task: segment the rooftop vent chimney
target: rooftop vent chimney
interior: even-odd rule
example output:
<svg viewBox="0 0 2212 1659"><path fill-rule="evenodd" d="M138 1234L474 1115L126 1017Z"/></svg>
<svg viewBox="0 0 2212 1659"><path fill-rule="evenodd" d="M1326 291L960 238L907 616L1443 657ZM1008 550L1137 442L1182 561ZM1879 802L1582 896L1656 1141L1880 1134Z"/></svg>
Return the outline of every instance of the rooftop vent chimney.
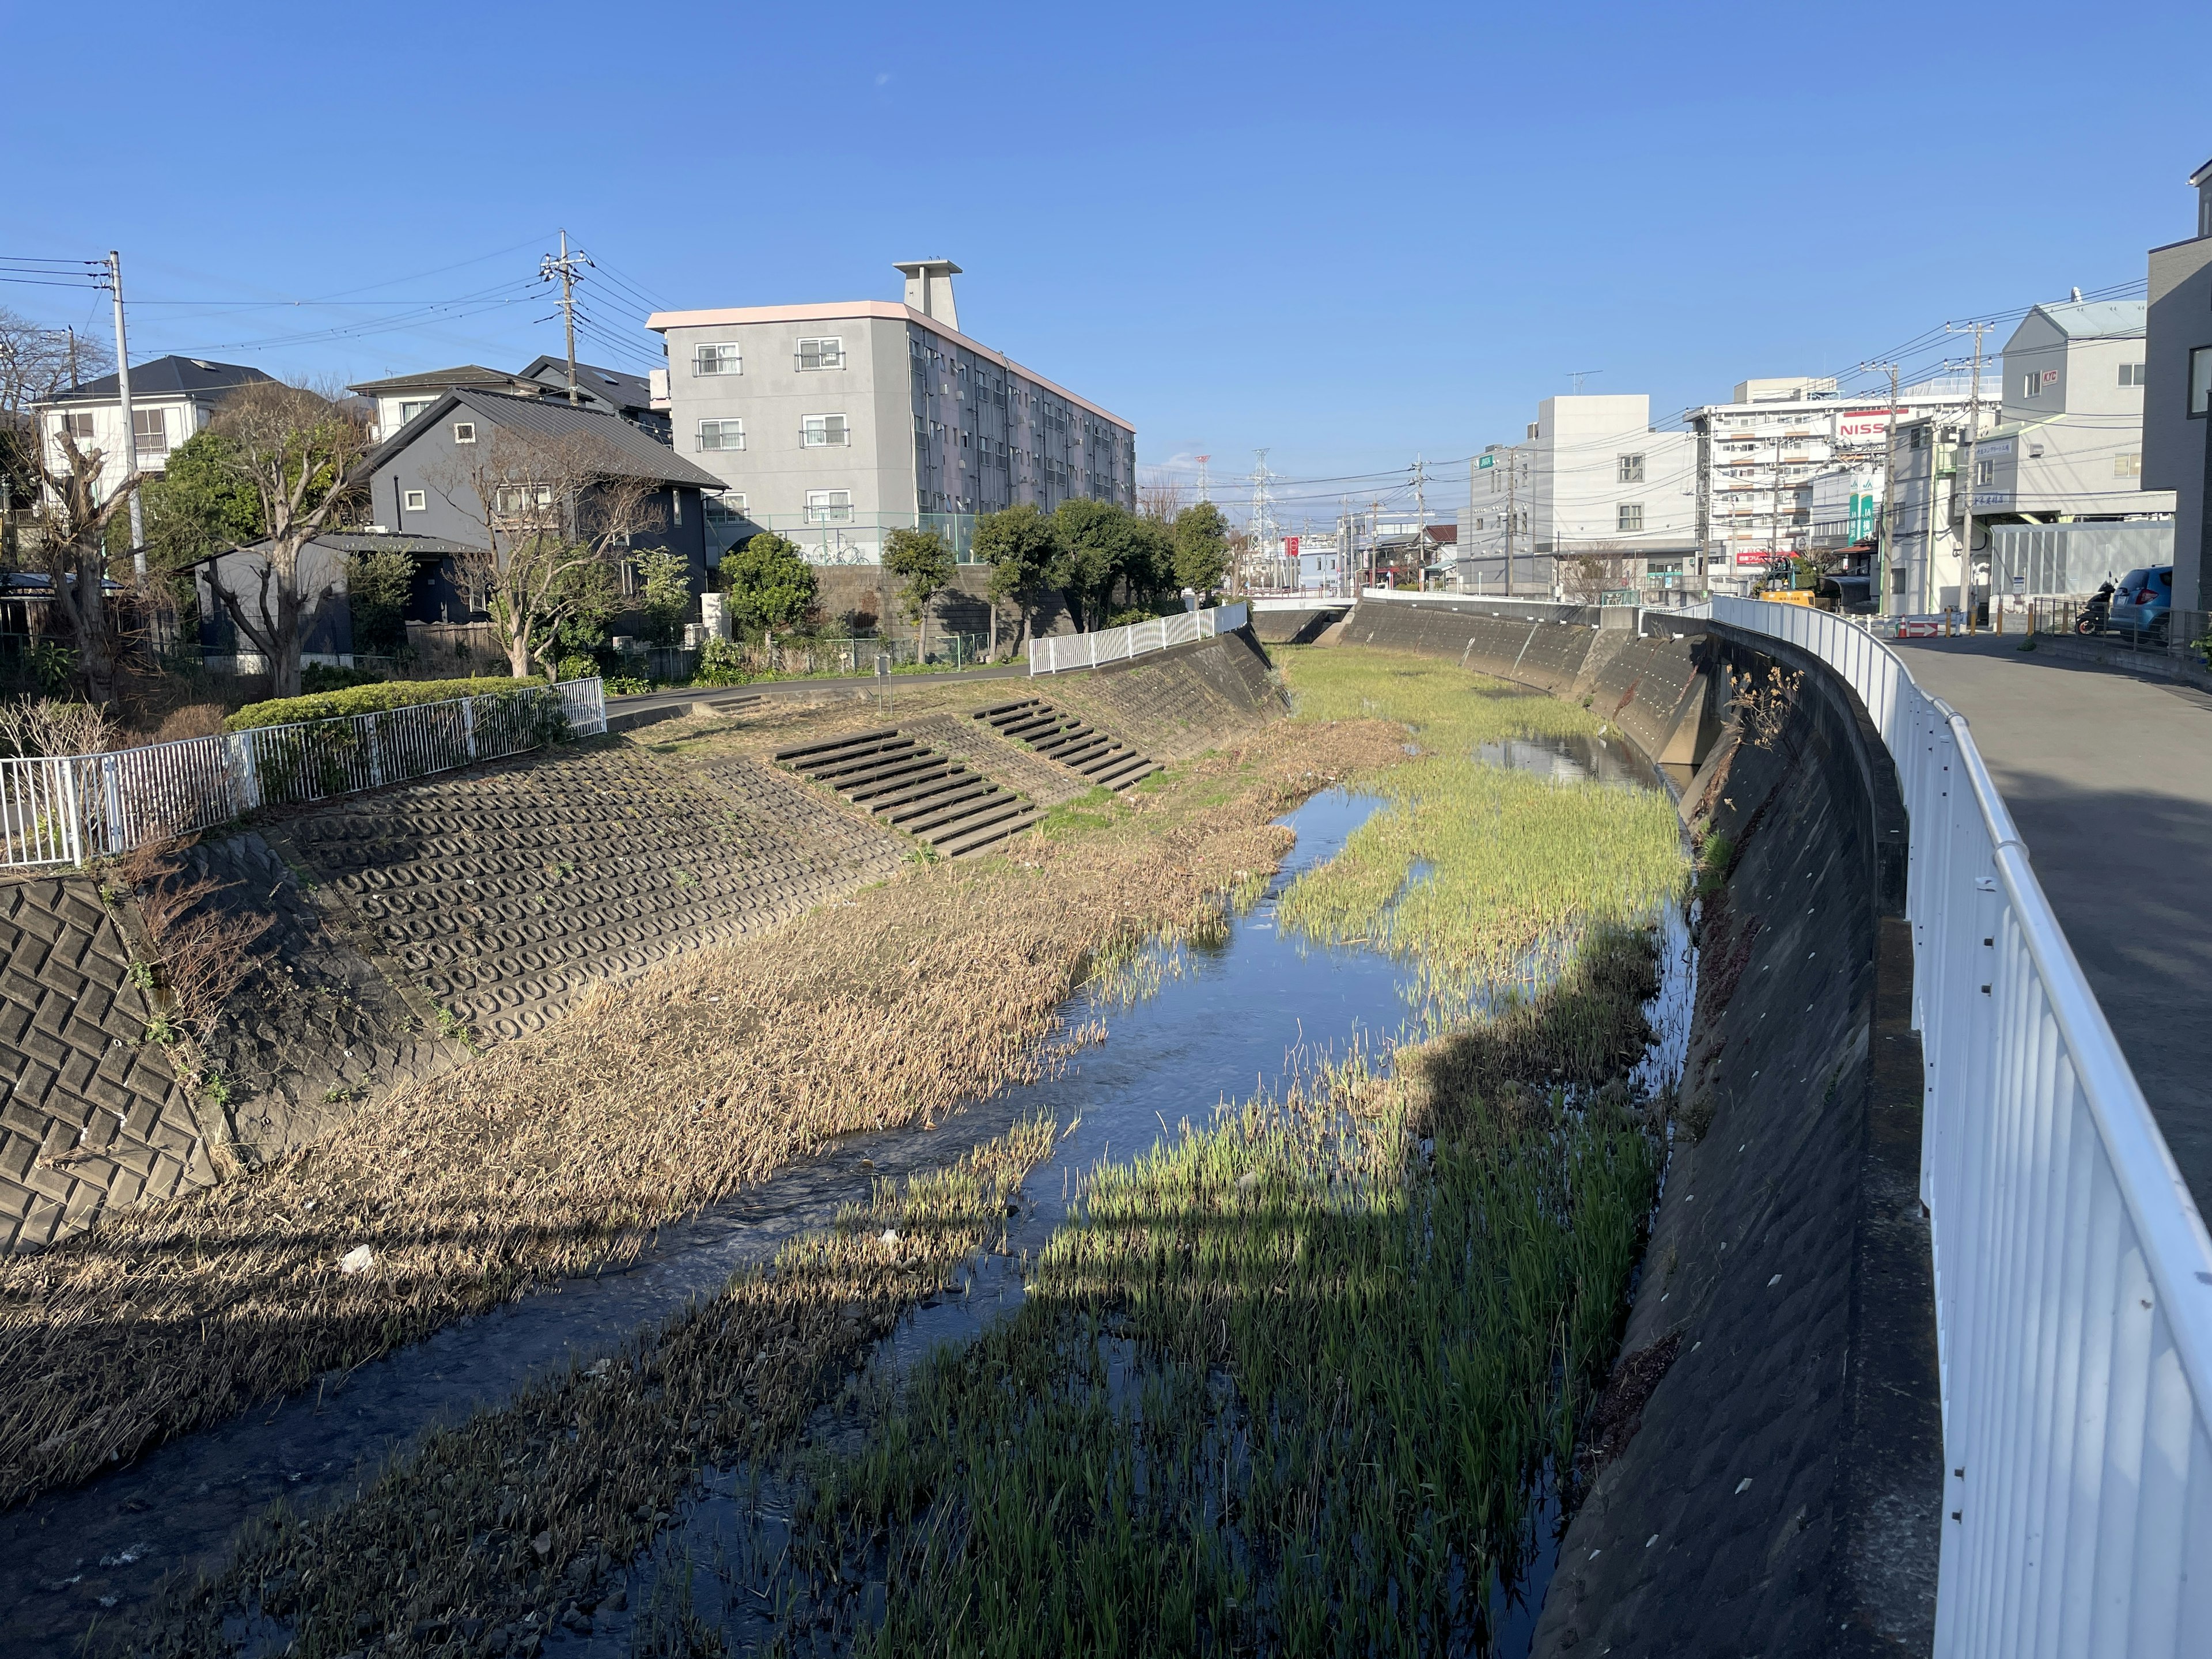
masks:
<svg viewBox="0 0 2212 1659"><path fill-rule="evenodd" d="M961 268L948 259L896 262L895 266L905 277L904 303L911 308L956 331L959 329L951 277L961 272Z"/></svg>
<svg viewBox="0 0 2212 1659"><path fill-rule="evenodd" d="M2077 286L2074 286L2071 289L2071 296L2073 303L2080 303L2082 299L2081 289Z"/></svg>

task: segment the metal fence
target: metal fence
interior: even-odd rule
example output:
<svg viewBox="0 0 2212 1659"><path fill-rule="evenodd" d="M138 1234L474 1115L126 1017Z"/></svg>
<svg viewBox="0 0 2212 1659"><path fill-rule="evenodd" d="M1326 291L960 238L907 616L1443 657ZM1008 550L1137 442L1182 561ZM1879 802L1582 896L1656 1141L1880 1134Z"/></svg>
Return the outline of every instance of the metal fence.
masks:
<svg viewBox="0 0 2212 1659"><path fill-rule="evenodd" d="M1915 946L1915 1018L1923 1037L1925 1093L1921 1193L1932 1217L1946 1468L1936 1652L1939 1655L2172 1655L2204 1650L2212 1604L2212 1243L2128 1064L2069 948L1962 716L1917 687L1898 654L1854 621L1800 607L1717 599L1714 621L1796 644L1824 659L1856 690L1894 759L1911 822L1909 912Z"/></svg>
<svg viewBox="0 0 2212 1659"><path fill-rule="evenodd" d="M1201 611L1189 611L1085 634L1032 638L1030 649L1030 672L1033 676L1124 660L1243 627L1249 619L1249 605L1239 603Z"/></svg>
<svg viewBox="0 0 2212 1659"><path fill-rule="evenodd" d="M2212 632L2212 615L2203 611L2163 608L2138 621L2138 608L2124 605L2116 608L2085 594L2057 598L2038 598L2027 601L2028 631L2086 636L2112 648L2203 663L2207 655L2203 642Z"/></svg>
<svg viewBox="0 0 2212 1659"><path fill-rule="evenodd" d="M80 864L91 857L118 854L149 842L208 829L259 807L301 804L521 752L568 737L602 734L606 729L602 681L593 678L331 719L260 728L88 756L0 760L0 867Z"/></svg>

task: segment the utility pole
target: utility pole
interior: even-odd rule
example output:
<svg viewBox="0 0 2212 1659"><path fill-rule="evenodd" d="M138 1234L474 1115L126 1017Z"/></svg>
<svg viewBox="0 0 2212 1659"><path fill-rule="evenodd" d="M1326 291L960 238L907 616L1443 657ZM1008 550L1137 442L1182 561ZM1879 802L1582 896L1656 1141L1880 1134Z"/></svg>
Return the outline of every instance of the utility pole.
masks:
<svg viewBox="0 0 2212 1659"><path fill-rule="evenodd" d="M1517 527L1517 485L1519 475L1519 457L1517 448L1507 450L1509 503L1505 527L1504 597L1511 598L1514 591L1514 538Z"/></svg>
<svg viewBox="0 0 2212 1659"><path fill-rule="evenodd" d="M1418 453L1414 467L1417 527L1415 550L1419 567L1417 573L1417 591L1425 591L1429 539L1425 500L1425 466L1424 459Z"/></svg>
<svg viewBox="0 0 2212 1659"><path fill-rule="evenodd" d="M1970 417L1964 477L1964 508L1961 572L1971 632L1973 611L1972 592L1974 498L1979 420L1979 392L1984 337L1995 325L1978 321L1959 325L1946 324L1947 333L1972 332L1975 339L1970 391ZM1932 532L1936 451L1930 450L1930 521L1929 555L1932 562Z"/></svg>
<svg viewBox="0 0 2212 1659"><path fill-rule="evenodd" d="M72 325L67 328L69 361L71 388L75 390L81 384L77 344Z"/></svg>
<svg viewBox="0 0 2212 1659"><path fill-rule="evenodd" d="M1892 386L1886 438L1882 508L1877 577L1880 587L1879 614L1893 615L1890 568L1894 556L1895 519L1896 427L1899 368L1897 364L1869 362L1859 365L1861 371L1887 371Z"/></svg>
<svg viewBox="0 0 2212 1659"><path fill-rule="evenodd" d="M108 281L112 298L121 427L125 461L125 487L131 487L137 477L137 437L130 381L124 298L118 252L112 249L108 257ZM143 508L138 491L131 487L128 507L132 557L135 573L143 579L147 574Z"/></svg>
<svg viewBox="0 0 2212 1659"><path fill-rule="evenodd" d="M589 256L580 249L572 257L563 228L561 232L559 257L547 256L541 263L541 278L559 281L562 286L561 305L564 317L567 363L567 397L572 405L580 402L578 385L574 313L574 289L579 269L592 264Z"/></svg>

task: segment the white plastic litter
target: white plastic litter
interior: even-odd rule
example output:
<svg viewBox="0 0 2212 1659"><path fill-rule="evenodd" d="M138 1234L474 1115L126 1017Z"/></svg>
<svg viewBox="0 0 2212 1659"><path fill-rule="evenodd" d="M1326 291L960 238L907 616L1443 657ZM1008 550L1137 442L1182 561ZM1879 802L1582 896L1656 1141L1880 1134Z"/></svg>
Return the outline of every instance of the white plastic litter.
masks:
<svg viewBox="0 0 2212 1659"><path fill-rule="evenodd" d="M371 1248L365 1243L356 1247L342 1258L339 1265L343 1274L354 1275L367 1271L373 1266L374 1258Z"/></svg>

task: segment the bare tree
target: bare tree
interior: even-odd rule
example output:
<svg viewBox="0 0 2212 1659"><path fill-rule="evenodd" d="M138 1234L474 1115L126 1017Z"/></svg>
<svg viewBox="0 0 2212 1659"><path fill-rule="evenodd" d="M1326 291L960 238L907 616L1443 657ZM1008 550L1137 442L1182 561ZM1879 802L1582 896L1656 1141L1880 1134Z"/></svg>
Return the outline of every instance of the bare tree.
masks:
<svg viewBox="0 0 2212 1659"><path fill-rule="evenodd" d="M258 499L265 537L241 557L220 558L210 566L209 586L230 621L269 663L275 696L296 696L300 690L301 645L337 589L342 560L306 556L316 538L339 525L362 495L352 471L369 447L367 428L311 389L271 381L246 386L225 398L210 427L231 441L226 463Z"/></svg>
<svg viewBox="0 0 2212 1659"><path fill-rule="evenodd" d="M137 474L120 482L103 501L100 489L105 457L100 450L81 450L64 422L53 434L59 453L59 465L39 434L25 453L36 471L40 534L30 563L50 584L52 604L74 639L78 655L77 670L88 702L103 706L112 699L122 640L107 593L108 561L105 544L108 525L126 507L141 480Z"/></svg>
<svg viewBox="0 0 2212 1659"><path fill-rule="evenodd" d="M1137 493L1139 515L1165 524L1172 523L1186 504L1182 486L1170 480L1162 480L1151 484L1140 486Z"/></svg>
<svg viewBox="0 0 2212 1659"><path fill-rule="evenodd" d="M1564 594L1570 601L1593 605L1601 604L1605 594L1631 586L1631 560L1601 546L1559 562L1559 580Z"/></svg>
<svg viewBox="0 0 2212 1659"><path fill-rule="evenodd" d="M470 456L450 460L426 473L427 480L449 504L483 527L482 546L455 560L465 580L479 593L501 635L513 675L525 678L541 663L550 681L557 676L559 624L597 603L635 537L658 532L664 521L658 481L628 476L588 434L541 435L493 427Z"/></svg>
<svg viewBox="0 0 2212 1659"><path fill-rule="evenodd" d="M52 398L74 384L109 374L113 368L112 349L96 336L72 336L68 330L36 324L4 307L0 307L0 415L11 415L27 410L33 404Z"/></svg>

